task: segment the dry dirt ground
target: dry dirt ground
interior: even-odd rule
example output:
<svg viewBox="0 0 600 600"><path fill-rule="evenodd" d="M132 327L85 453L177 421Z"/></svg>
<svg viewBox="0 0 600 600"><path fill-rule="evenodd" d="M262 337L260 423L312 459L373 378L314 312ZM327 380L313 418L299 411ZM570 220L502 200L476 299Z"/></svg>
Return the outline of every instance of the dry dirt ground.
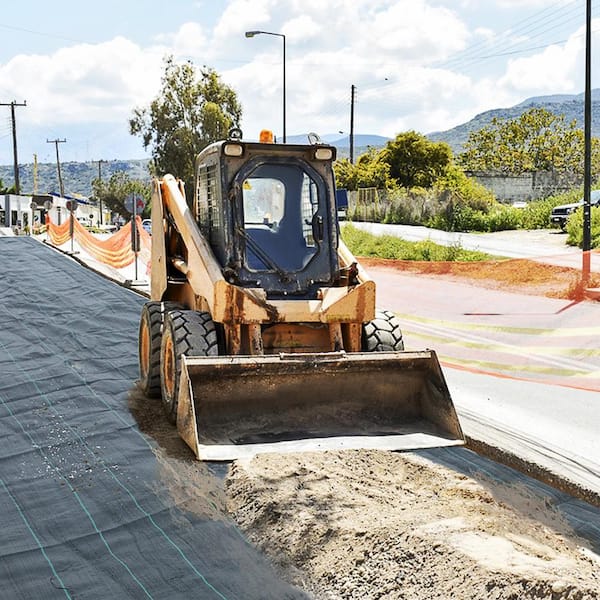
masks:
<svg viewBox="0 0 600 600"><path fill-rule="evenodd" d="M592 600L600 597L600 557L589 549L549 505L525 490L481 478L477 481L413 454L363 450L289 455L263 455L233 464L225 483L229 511L252 542L269 555L285 576L320 600L347 599L373 600L504 599Z"/></svg>
<svg viewBox="0 0 600 600"><path fill-rule="evenodd" d="M478 471L476 476L468 476L417 454L367 450L290 454L267 454L230 464L200 463L163 416L160 402L150 402L137 390L133 390L128 403L142 430L156 441L157 466L177 506L208 519L233 519L255 545L268 555L284 579L307 591L316 600L488 600L548 599L589 600L600 598L600 560L597 547L578 537L552 500L522 485L504 483ZM446 450L467 453L461 448Z"/></svg>

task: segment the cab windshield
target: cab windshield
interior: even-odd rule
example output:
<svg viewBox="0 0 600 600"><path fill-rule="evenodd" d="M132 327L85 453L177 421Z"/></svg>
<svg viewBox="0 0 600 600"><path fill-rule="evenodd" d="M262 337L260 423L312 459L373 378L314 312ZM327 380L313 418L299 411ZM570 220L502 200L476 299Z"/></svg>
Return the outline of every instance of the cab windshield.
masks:
<svg viewBox="0 0 600 600"><path fill-rule="evenodd" d="M322 238L323 226L323 218L319 213L319 187L312 177L298 165L259 165L244 179L242 185L244 236L246 243L245 263L249 271L272 271L295 272L303 270L319 251L319 242Z"/></svg>

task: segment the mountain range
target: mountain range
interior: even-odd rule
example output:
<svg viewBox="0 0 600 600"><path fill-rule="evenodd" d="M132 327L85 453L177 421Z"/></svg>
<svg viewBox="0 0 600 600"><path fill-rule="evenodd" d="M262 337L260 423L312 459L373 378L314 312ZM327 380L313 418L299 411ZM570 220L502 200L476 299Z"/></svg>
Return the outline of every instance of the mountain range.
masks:
<svg viewBox="0 0 600 600"><path fill-rule="evenodd" d="M446 131L435 132L427 134L428 138L434 141L443 141L449 144L455 154L462 152L464 144L467 140L470 132L479 130L490 123L493 118L504 119L515 119L531 108L543 108L557 115L564 115L566 124L575 119L579 126L583 128L584 118L584 93L575 95L560 94L532 97L512 107L493 109L479 114L469 121ZM591 132L593 137L600 137L600 89L594 89L591 94L592 100L592 128Z"/></svg>
<svg viewBox="0 0 600 600"><path fill-rule="evenodd" d="M572 95L556 94L529 98L513 107L493 109L479 114L472 119L449 130L429 133L427 137L433 141L445 141L451 146L455 154L461 152L470 132L477 130L489 124L493 118L506 119L518 118L522 113L532 108L544 108L558 115L564 115L567 123L575 120L583 127L583 115L584 99L583 94ZM65 193L91 196L91 182L99 176L98 162L66 162L61 164L61 172ZM34 164L22 164L19 168L21 189L23 194L57 192L59 188L57 169L54 163L40 163L37 168L37 186L34 181ZM125 171L131 179L149 180L148 159L102 161L100 175L107 180L116 171ZM366 152L369 147L382 148L391 138L377 135L357 134L354 138L354 158ZM338 150L338 158L349 157L349 136L336 133L320 136L323 141L335 146ZM600 138L600 88L592 91L592 135ZM7 186L13 185L13 165L0 166L0 180ZM288 136L287 143L307 143L307 134Z"/></svg>

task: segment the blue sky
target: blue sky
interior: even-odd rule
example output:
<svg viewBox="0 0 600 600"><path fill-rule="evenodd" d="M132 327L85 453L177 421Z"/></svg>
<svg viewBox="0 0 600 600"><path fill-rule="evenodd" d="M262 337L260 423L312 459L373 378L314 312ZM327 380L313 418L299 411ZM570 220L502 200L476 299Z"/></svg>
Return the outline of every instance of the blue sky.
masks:
<svg viewBox="0 0 600 600"><path fill-rule="evenodd" d="M288 0L104 0L101 4L56 0L52 3L23 0L7 4L0 15L0 102L27 101L27 106L16 110L20 162L54 162L54 147L47 139L68 139L60 148L62 161L145 157L140 139L129 135L127 122L135 107L147 105L158 92L165 54L214 68L236 90L243 107L242 127L247 138L255 138L265 126L281 134L282 39L266 35L245 39L244 31L255 29L286 34L287 108L287 135L313 131L326 134L349 130L350 86L356 85L355 132L390 136L411 129L425 133L448 129L488 109L513 105L535 95L583 92L583 34L585 1L581 0ZM12 145L9 107L0 107L0 164L12 164ZM598 35L593 37L594 57L597 53ZM594 20L594 29L600 30L600 20ZM592 12L600 18L600 6Z"/></svg>

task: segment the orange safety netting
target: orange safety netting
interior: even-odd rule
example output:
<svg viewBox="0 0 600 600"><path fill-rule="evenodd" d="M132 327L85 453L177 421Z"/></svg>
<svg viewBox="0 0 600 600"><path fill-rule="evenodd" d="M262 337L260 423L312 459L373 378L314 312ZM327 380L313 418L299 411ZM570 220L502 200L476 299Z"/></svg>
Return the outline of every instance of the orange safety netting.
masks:
<svg viewBox="0 0 600 600"><path fill-rule="evenodd" d="M73 239L78 245L95 259L116 269L125 267L133 263L136 257L131 247L131 221L106 239L101 239L89 231L74 218L73 227ZM58 247L63 246L71 240L70 231L70 218L60 225L58 225L47 219L47 231L52 244ZM151 257L151 236L141 227L141 219L138 215L136 223L140 239L140 250L137 257L149 265Z"/></svg>

